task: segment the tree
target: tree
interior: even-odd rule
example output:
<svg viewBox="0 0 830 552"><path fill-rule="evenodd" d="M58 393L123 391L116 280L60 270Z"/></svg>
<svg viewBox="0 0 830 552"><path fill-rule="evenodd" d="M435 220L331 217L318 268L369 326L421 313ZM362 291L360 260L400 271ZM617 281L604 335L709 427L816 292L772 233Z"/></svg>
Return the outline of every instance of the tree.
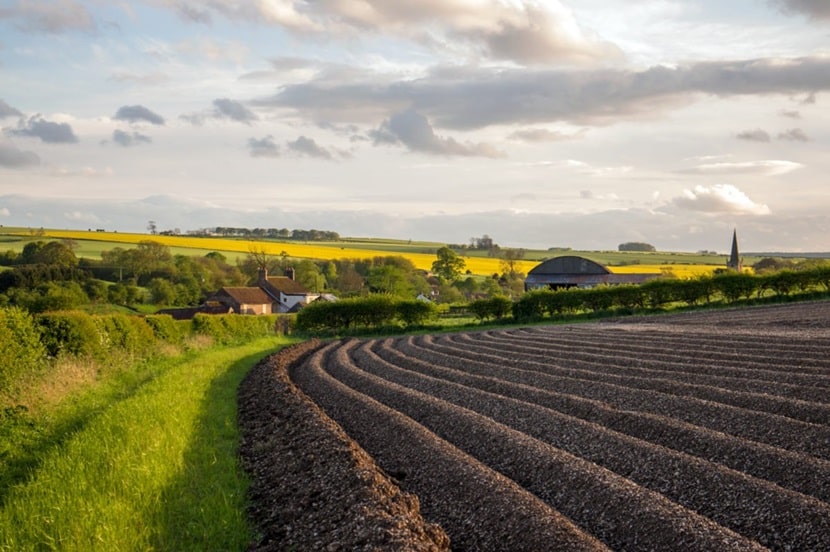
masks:
<svg viewBox="0 0 830 552"><path fill-rule="evenodd" d="M509 282L524 278L524 274L519 269L519 264L525 255L525 249L505 249L501 251L500 264L504 275Z"/></svg>
<svg viewBox="0 0 830 552"><path fill-rule="evenodd" d="M453 250L446 246L439 249L436 254L437 260L432 263L432 270L443 282L451 283L457 280L463 272L466 266L465 261Z"/></svg>
<svg viewBox="0 0 830 552"><path fill-rule="evenodd" d="M409 280L405 271L393 265L384 265L371 268L367 277L367 283L371 291L377 293L382 293L401 296L408 296L413 295L413 287Z"/></svg>
<svg viewBox="0 0 830 552"><path fill-rule="evenodd" d="M626 251L649 252L653 252L657 249L652 245L647 243L639 242L627 242L619 245L618 248L619 251Z"/></svg>

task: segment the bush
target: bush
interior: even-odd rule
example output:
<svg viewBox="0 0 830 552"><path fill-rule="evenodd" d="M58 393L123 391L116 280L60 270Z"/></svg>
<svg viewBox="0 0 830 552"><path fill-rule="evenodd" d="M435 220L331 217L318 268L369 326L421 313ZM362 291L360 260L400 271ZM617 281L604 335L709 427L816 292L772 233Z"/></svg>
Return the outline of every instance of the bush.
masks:
<svg viewBox="0 0 830 552"><path fill-rule="evenodd" d="M297 314L296 323L297 330L314 331L346 330L356 327L376 328L393 325L397 320L407 326L423 324L437 315L437 307L431 303L415 300L400 300L386 294L376 294L371 296L341 299L335 302L316 301L306 306Z"/></svg>
<svg viewBox="0 0 830 552"><path fill-rule="evenodd" d="M396 317L406 326L422 325L433 319L437 316L437 308L433 303L420 300L413 300L409 301L403 300L398 302L395 306L396 310Z"/></svg>
<svg viewBox="0 0 830 552"><path fill-rule="evenodd" d="M509 298L502 296L495 296L488 299L483 299L474 301L467 307L475 316L481 320L485 320L489 318L500 319L506 316L512 312L513 303Z"/></svg>
<svg viewBox="0 0 830 552"><path fill-rule="evenodd" d="M12 389L22 376L30 372L37 371L43 364L45 357L45 350L41 342L39 328L30 314L20 308L0 308L0 391L6 391Z"/></svg>
<svg viewBox="0 0 830 552"><path fill-rule="evenodd" d="M210 336L215 341L222 344L239 343L275 334L276 315L240 315L236 314L214 315L199 313L192 320L193 333Z"/></svg>
<svg viewBox="0 0 830 552"><path fill-rule="evenodd" d="M156 339L173 344L180 344L189 333L192 326L190 321L186 320L175 320L172 316L165 314L159 315L150 315L145 317L145 321L152 330Z"/></svg>
<svg viewBox="0 0 830 552"><path fill-rule="evenodd" d="M62 354L81 356L99 357L108 348L105 336L100 331L92 316L83 312L70 312L41 313L36 320L41 329L42 341L47 353L51 357L56 357Z"/></svg>
<svg viewBox="0 0 830 552"><path fill-rule="evenodd" d="M107 351L121 350L131 354L146 355L152 353L155 347L155 336L153 330L141 317L122 314L114 314L110 315L98 316L94 318Z"/></svg>

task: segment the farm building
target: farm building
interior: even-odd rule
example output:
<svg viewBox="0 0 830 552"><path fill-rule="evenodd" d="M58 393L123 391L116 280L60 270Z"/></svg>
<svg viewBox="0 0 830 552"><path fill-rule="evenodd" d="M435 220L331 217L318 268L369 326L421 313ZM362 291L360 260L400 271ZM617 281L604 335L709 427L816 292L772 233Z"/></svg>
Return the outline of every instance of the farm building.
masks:
<svg viewBox="0 0 830 552"><path fill-rule="evenodd" d="M310 293L303 285L294 280L294 269L288 269L285 276L269 276L265 268L259 270L259 275L256 287L224 287L210 297L209 301L217 302L227 306L234 312L240 314L266 314L295 312L304 305L318 299L319 294Z"/></svg>
<svg viewBox="0 0 830 552"><path fill-rule="evenodd" d="M543 262L529 272L525 281L525 290L542 289L588 288L603 285L640 284L650 279L660 276L659 274L614 274L606 267L592 260L577 256L560 256Z"/></svg>

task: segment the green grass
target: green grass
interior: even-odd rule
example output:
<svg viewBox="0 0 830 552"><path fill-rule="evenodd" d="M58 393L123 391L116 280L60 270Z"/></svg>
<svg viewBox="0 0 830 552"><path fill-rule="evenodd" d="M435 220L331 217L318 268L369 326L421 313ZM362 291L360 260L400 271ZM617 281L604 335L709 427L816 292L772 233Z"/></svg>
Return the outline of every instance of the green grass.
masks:
<svg viewBox="0 0 830 552"><path fill-rule="evenodd" d="M244 550L254 537L245 517L246 481L237 464L236 388L243 377L259 359L289 342L268 337L242 346L213 348L161 363L141 382L111 384L85 394L75 405L51 414L75 422L70 430L51 435L48 426L39 444L38 458L30 458L31 475L4 490L0 515L0 550Z"/></svg>

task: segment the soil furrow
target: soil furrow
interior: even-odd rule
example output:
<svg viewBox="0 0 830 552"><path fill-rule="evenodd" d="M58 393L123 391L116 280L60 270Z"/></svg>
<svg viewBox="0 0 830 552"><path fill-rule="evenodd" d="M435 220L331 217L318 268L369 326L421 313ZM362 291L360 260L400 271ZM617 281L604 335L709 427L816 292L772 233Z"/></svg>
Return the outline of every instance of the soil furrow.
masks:
<svg viewBox="0 0 830 552"><path fill-rule="evenodd" d="M584 345L586 351L618 351L622 354L651 360L684 361L689 364L713 364L729 365L736 363L759 370L761 375L770 367L777 367L792 372L795 366L806 375L830 375L830 367L824 359L830 354L830 346L821 346L813 340L798 340L790 336L778 338L767 336L760 342L757 337L744 341L737 341L733 336L723 337L711 330L694 334L687 332L681 334L655 331L647 326L613 326L601 324L591 324L589 332L585 326L562 328L533 328L485 332L480 334L495 338L503 334L509 341L519 337L532 348L558 345L564 348L574 346L578 349Z"/></svg>
<svg viewBox="0 0 830 552"><path fill-rule="evenodd" d="M482 370L475 374L470 372L467 365L457 368L442 367L401 353L395 346L397 340L388 339L371 343L371 350L383 359L398 367L505 396L520 399L604 426L610 429L659 445L700 457L775 483L784 487L830 503L830 463L802 453L795 453L753 441L736 437L663 416L642 412L618 410L599 401L539 388L522 380L522 373L510 378L506 370L492 369L487 376Z"/></svg>
<svg viewBox="0 0 830 552"><path fill-rule="evenodd" d="M630 374L638 370L622 369L606 364L614 360L608 357L581 359L576 355L570 355L559 360L582 378L685 397L691 397L737 407L778 415L813 424L830 425L830 404L823 404L758 393L731 390L709 385L687 383L678 379L671 379ZM451 339L436 340L429 336L424 336L424 345L453 354L470 355L488 355L502 361L533 363L537 365L551 366L535 357L493 348L481 347L476 348L466 347Z"/></svg>
<svg viewBox="0 0 830 552"><path fill-rule="evenodd" d="M611 364L627 367L635 366L647 370L643 373L664 373L666 377L683 376L699 378L713 377L730 385L735 384L747 386L747 390L765 392L774 391L780 387L796 392L815 389L816 393L812 395L793 397L826 402L830 384L830 367L823 373L797 373L793 367L798 361L792 357L781 354L780 358L788 359L788 364L776 365L770 362L749 364L744 359L704 358L690 353L676 344L664 343L659 339L649 335L622 337L612 334L603 336L603 347L589 348L593 351L602 351ZM456 340L497 348L504 348L552 361L558 358L568 358L572 352L580 350L583 346L582 336L568 336L562 339L529 339L504 332L472 332L458 336ZM624 353L625 342L631 338L651 341L659 344L661 350L674 350L672 354L663 356L662 360L648 352ZM768 354L778 356L778 352L769 351Z"/></svg>
<svg viewBox="0 0 830 552"><path fill-rule="evenodd" d="M574 456L462 407L354 370L348 359L348 347L337 350L325 369L339 380L397 411L411 417L437 435L529 490L614 549L670 549L681 543L684 550L717 549L756 549L758 544L706 518L591 462Z"/></svg>
<svg viewBox="0 0 830 552"><path fill-rule="evenodd" d="M426 430L407 417L353 390L331 378L323 369L325 358L322 352L314 355L291 371L293 381L308 394L359 443L405 489L418 495L424 516L439 523L448 534L453 550L600 550L604 548L597 540L579 529L569 520L508 479L500 475Z"/></svg>
<svg viewBox="0 0 830 552"><path fill-rule="evenodd" d="M594 380L581 378L579 372L531 363L515 363L503 358L494 359L488 355L463 354L459 349L451 353L420 344L418 338L401 341L400 348L402 352L442 366L453 365L457 358L464 358L471 370L479 367L518 370L540 388L555 390L600 401L620 410L632 410L648 412L667 416L693 424L793 451L809 454L830 461L830 432L827 427L798 421L776 415L713 402L691 397L685 397Z"/></svg>
<svg viewBox="0 0 830 552"><path fill-rule="evenodd" d="M772 549L781 550L830 548L830 505L811 497L790 491L771 483L696 457L644 441L527 401L483 391L399 368L379 358L366 344L352 350L352 360L338 351L339 378L351 385L356 382L355 373L359 370L385 380L471 410L550 445L592 462L666 497Z"/></svg>
<svg viewBox="0 0 830 552"><path fill-rule="evenodd" d="M251 370L239 387L238 398L241 437L240 454L243 466L252 482L249 488L249 515L260 537L248 547L252 551L316 550L395 551L420 552L448 550L448 538L441 528L423 521L416 496L402 493L378 467L370 457L311 401L300 393L288 379L287 366L317 349L317 343L307 342L266 358Z"/></svg>

